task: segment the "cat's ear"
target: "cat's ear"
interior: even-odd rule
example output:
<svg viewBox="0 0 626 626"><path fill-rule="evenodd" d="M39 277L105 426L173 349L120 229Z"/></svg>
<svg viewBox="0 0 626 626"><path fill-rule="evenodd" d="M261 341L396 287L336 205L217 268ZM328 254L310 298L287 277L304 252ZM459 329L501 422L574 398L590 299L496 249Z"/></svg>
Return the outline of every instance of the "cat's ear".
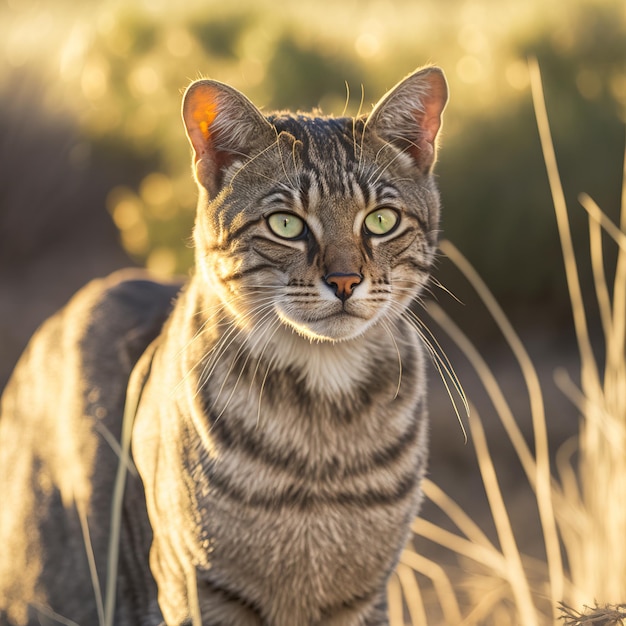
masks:
<svg viewBox="0 0 626 626"><path fill-rule="evenodd" d="M412 73L387 93L374 108L367 121L367 129L372 130L383 139L399 147L411 157L420 171L426 174L430 171L436 159L437 138L442 122L442 114L448 99L448 88L444 73L438 67L429 67Z"/></svg>
<svg viewBox="0 0 626 626"><path fill-rule="evenodd" d="M245 160L276 140L275 130L262 114L245 96L235 89L217 81L209 80L200 80L190 84L183 97L182 114L188 137L194 151L195 174L198 181L209 193L212 198L218 193L222 185L224 172L235 160Z"/></svg>

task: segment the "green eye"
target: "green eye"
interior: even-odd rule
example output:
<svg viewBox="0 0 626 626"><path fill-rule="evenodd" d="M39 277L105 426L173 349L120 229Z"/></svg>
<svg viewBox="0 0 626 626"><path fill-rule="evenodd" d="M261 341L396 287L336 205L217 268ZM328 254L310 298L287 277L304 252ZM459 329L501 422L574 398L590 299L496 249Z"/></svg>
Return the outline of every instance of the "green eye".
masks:
<svg viewBox="0 0 626 626"><path fill-rule="evenodd" d="M302 236L306 230L306 225L304 221L294 214L281 212L272 214L267 217L267 222L270 229L277 236L287 239L296 239Z"/></svg>
<svg viewBox="0 0 626 626"><path fill-rule="evenodd" d="M382 208L369 213L364 220L364 229L369 235L380 236L388 234L393 231L398 224L400 219L398 214L395 210L387 208Z"/></svg>

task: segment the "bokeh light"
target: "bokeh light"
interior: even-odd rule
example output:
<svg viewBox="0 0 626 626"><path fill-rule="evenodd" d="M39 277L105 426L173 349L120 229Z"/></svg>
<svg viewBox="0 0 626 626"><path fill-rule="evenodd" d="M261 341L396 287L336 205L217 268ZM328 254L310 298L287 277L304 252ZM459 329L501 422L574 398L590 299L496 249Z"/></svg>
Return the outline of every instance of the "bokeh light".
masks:
<svg viewBox="0 0 626 626"><path fill-rule="evenodd" d="M101 0L84 5L58 0L44 2L12 0L0 8L0 55L9 69L32 68L40 76L42 104L48 108L63 109L75 118L90 157L133 161L123 198L113 189L109 208L128 251L143 263L157 247L162 251L153 259L176 257L175 271L186 271L191 258L188 243L194 212L194 187L189 168L189 151L180 120L180 98L188 82L201 76L210 76L238 87L265 111L274 108L310 109L319 106L324 113L368 111L373 103L402 76L423 63L439 63L446 71L452 94L444 125L440 172L456 182L443 190L448 211L444 212L444 231L455 237L492 286L515 297L515 290L507 288L504 273L499 280L492 258L519 245L516 228L527 216L526 203L534 207L530 246L545 246L552 230L548 200L538 203L545 190L542 170L527 163L538 160L537 144L527 144L535 133L529 107L527 54L536 54L556 95L549 103L562 121L597 130L580 141L597 141L598 146L613 145L604 138L624 121L626 106L626 14L614 0L577 0L570 2L464 0L409 2L398 0L360 0L283 3L280 7L250 0L233 3L193 0L177 6L163 2ZM528 298L542 297L554 279L553 270L537 264L520 276L517 289ZM518 172L532 172L537 179L526 184L532 195L525 204L516 189ZM586 172L589 193L605 174L600 161ZM490 219L494 235L488 244L476 244L484 221ZM508 167L496 155L503 141L507 146ZM596 107L597 117L589 122L587 105ZM173 263L160 260L161 271ZM76 163L86 163L77 150ZM474 129L485 128L480 139Z"/></svg>

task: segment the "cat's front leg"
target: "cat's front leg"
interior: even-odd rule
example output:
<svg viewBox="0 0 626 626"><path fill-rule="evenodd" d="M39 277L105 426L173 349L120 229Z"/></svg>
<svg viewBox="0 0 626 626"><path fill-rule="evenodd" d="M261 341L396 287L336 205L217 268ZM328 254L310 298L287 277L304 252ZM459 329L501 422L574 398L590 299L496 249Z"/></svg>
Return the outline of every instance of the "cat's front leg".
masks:
<svg viewBox="0 0 626 626"><path fill-rule="evenodd" d="M261 616L259 607L228 585L225 580L222 584L218 578L214 579L203 577L202 572L198 570L197 577L198 606L201 616L201 624L208 626L265 626L265 622Z"/></svg>
<svg viewBox="0 0 626 626"><path fill-rule="evenodd" d="M384 590L379 600L372 608L365 618L364 626L389 626L388 607L387 595L386 590Z"/></svg>
<svg viewBox="0 0 626 626"><path fill-rule="evenodd" d="M383 591L377 601L365 608L362 606L358 608L352 607L345 607L338 612L331 616L326 616L317 626L389 626L388 607L386 591Z"/></svg>

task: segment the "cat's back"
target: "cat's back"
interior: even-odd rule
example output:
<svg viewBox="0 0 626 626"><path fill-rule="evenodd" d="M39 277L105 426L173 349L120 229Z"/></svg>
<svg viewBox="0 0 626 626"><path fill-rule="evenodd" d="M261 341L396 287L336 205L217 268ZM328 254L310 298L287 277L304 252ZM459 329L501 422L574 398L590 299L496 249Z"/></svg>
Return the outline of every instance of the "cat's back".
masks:
<svg viewBox="0 0 626 626"><path fill-rule="evenodd" d="M27 618L26 604L54 606L59 598L73 598L77 608L58 606L55 610L79 623L96 623L93 584L90 578L86 546L86 529L95 555L99 579L104 581L110 503L118 456L114 441L119 442L128 377L141 354L159 333L181 285L155 282L141 271L126 270L88 284L63 309L44 323L33 337L7 385L0 406L0 492L3 503L0 516L0 624L22 622ZM86 513L81 522L79 511Z"/></svg>

